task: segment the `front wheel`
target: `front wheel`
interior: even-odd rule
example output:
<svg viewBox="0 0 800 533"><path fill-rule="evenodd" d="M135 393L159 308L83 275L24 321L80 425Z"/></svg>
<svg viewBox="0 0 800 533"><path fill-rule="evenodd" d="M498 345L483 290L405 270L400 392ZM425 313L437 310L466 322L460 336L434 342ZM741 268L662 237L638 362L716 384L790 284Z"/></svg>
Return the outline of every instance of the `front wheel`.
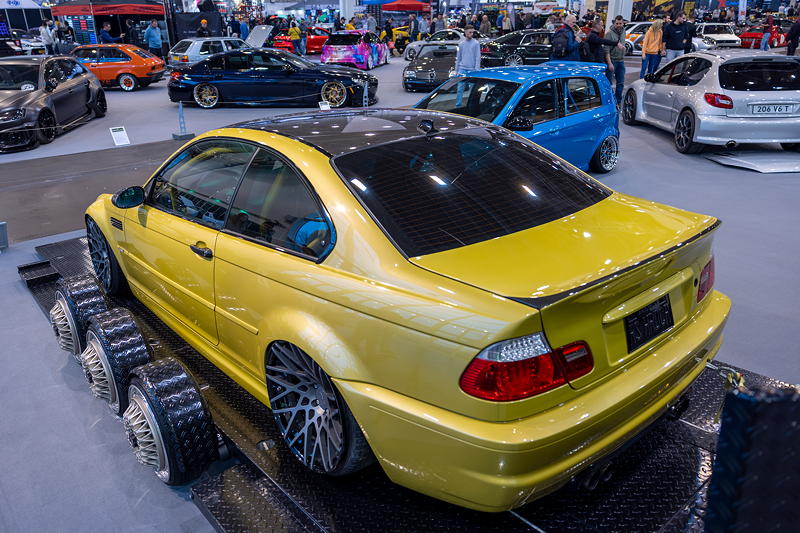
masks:
<svg viewBox="0 0 800 533"><path fill-rule="evenodd" d="M55 116L47 109L43 109L40 113L37 121L36 140L41 144L47 144L53 141L57 134L57 126Z"/></svg>
<svg viewBox="0 0 800 533"><path fill-rule="evenodd" d="M117 80L119 85L122 90L127 92L131 92L137 89L139 85L139 82L137 78L131 74L125 73L118 76Z"/></svg>
<svg viewBox="0 0 800 533"><path fill-rule="evenodd" d="M694 142L695 122L695 118L692 112L688 110L684 110L680 115L676 124L674 135L674 141L677 152L687 154L695 154L701 152L704 148L702 144Z"/></svg>
<svg viewBox="0 0 800 533"><path fill-rule="evenodd" d="M366 70L371 70L375 67L374 60L371 52L367 57L366 62Z"/></svg>
<svg viewBox="0 0 800 533"><path fill-rule="evenodd" d="M636 120L637 102L637 98L634 90L629 90L624 96L622 108L622 114L623 122L628 125L636 125L640 122Z"/></svg>
<svg viewBox="0 0 800 533"><path fill-rule="evenodd" d="M343 107L347 101L347 93L346 89L342 83L337 81L329 81L322 86L320 94L322 100L327 102L334 108Z"/></svg>
<svg viewBox="0 0 800 533"><path fill-rule="evenodd" d="M410 48L406 50L405 55L405 59L410 61L414 59L416 57L417 53L415 49L414 48Z"/></svg>
<svg viewBox="0 0 800 533"><path fill-rule="evenodd" d="M89 254L95 274L106 292L111 295L117 295L124 294L127 290L127 283L121 268L111 248L99 227L93 219L87 218L86 223Z"/></svg>
<svg viewBox="0 0 800 533"><path fill-rule="evenodd" d="M307 468L315 472L335 476L347 475L367 467L374 459L368 444L355 419L331 380L321 367L299 348L287 342L279 341L272 344L268 352L266 365L267 389L274 418L288 448Z"/></svg>
<svg viewBox="0 0 800 533"><path fill-rule="evenodd" d="M98 90L98 91L95 97L95 101L92 107L95 117L99 118L105 116L107 109L107 103L105 95L103 90Z"/></svg>
<svg viewBox="0 0 800 533"><path fill-rule="evenodd" d="M597 173L608 173L616 167L619 156L619 145L617 137L609 136L602 142L595 152L590 162L590 168Z"/></svg>
<svg viewBox="0 0 800 533"><path fill-rule="evenodd" d="M211 109L219 106L220 102L220 97L219 90L214 85L208 84L200 84L193 89L193 96L194 100L197 105L205 109Z"/></svg>

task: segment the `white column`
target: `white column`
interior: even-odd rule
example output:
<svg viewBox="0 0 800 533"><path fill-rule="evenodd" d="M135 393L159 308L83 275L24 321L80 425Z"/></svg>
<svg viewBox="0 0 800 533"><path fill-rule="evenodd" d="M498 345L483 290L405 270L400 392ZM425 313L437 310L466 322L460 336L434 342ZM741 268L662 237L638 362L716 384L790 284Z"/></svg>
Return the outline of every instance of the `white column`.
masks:
<svg viewBox="0 0 800 533"><path fill-rule="evenodd" d="M353 18L354 10L355 0L339 0L340 17L344 17L348 22L352 16Z"/></svg>
<svg viewBox="0 0 800 533"><path fill-rule="evenodd" d="M608 8L606 22L606 31L613 25L613 21L616 16L621 15L627 20L629 21L632 14L633 4L633 0L608 0Z"/></svg>

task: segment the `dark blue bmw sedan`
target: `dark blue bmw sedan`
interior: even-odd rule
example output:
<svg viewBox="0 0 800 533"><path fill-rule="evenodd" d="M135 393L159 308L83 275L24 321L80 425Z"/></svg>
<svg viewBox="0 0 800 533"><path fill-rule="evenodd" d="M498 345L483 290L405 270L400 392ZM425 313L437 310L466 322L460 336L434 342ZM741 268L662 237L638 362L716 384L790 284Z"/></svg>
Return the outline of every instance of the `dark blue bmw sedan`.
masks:
<svg viewBox="0 0 800 533"><path fill-rule="evenodd" d="M224 104L273 105L281 107L316 105L319 101L327 101L331 107L360 106L365 104L364 91L366 87L368 105L375 104L378 81L376 77L353 68L339 66L314 64L293 54L278 49L240 49L217 54L185 68L177 68L172 72L168 87L170 99L174 102L194 103L203 108L213 108Z"/></svg>

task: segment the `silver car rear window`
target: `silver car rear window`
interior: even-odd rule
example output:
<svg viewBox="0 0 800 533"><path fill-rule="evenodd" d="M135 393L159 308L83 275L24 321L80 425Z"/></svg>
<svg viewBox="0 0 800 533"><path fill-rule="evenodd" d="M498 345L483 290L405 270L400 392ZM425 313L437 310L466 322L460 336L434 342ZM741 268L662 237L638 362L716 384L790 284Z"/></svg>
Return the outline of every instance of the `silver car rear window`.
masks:
<svg viewBox="0 0 800 533"><path fill-rule="evenodd" d="M783 91L800 90L800 61L787 59L783 60L771 60L735 61L726 63L720 66L719 77L721 87L728 90L747 91Z"/></svg>
<svg viewBox="0 0 800 533"><path fill-rule="evenodd" d="M184 53L188 50L190 46L192 41L188 40L183 40L176 44L170 52L178 54Z"/></svg>

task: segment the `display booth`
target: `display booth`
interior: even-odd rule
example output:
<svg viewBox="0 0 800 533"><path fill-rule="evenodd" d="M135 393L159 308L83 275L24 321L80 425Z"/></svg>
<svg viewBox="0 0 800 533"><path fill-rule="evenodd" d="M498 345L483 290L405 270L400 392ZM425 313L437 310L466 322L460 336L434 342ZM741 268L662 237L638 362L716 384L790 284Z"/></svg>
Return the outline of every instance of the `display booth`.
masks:
<svg viewBox="0 0 800 533"><path fill-rule="evenodd" d="M52 7L52 14L63 19L75 30L77 42L81 44L94 44L99 42L99 30L104 22L111 22L111 35L116 36L126 32L125 20L129 19L134 21L136 30L140 33L140 42L143 38L143 34L149 22L153 17L163 22L162 31L170 26L166 23L164 4L160 1L152 0L68 0ZM166 42L171 41L166 30L161 34Z"/></svg>
<svg viewBox="0 0 800 533"><path fill-rule="evenodd" d="M7 22L11 28L18 29L26 29L35 28L41 25L41 21L52 17L50 9L52 2L39 0L0 0L0 14L4 15Z"/></svg>

